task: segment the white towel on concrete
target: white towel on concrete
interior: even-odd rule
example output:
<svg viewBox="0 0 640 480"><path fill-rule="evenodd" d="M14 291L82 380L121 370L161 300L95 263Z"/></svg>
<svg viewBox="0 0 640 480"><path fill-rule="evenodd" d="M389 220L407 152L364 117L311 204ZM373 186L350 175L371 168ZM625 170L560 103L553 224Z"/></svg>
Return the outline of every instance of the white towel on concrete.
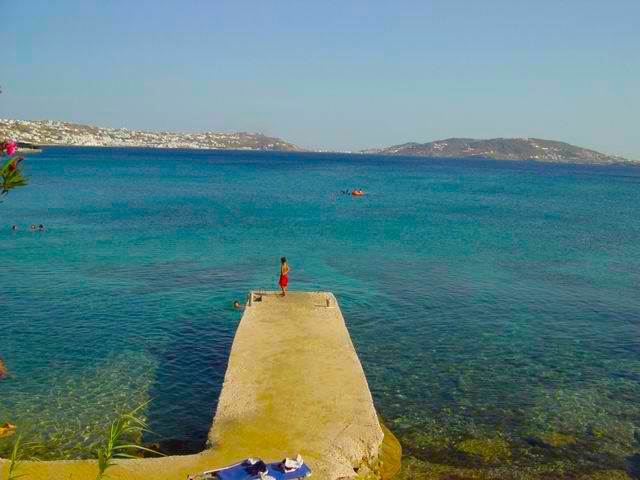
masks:
<svg viewBox="0 0 640 480"><path fill-rule="evenodd" d="M285 458L284 462L283 460L283 465L285 472L290 472L298 469L301 468L304 463L302 456L298 454L295 460L289 458Z"/></svg>

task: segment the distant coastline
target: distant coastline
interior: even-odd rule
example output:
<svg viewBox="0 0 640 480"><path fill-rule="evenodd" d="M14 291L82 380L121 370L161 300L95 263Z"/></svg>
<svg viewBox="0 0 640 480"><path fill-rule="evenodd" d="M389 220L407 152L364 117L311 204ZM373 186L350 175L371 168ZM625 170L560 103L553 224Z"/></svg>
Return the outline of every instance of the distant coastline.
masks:
<svg viewBox="0 0 640 480"><path fill-rule="evenodd" d="M199 149L223 149L282 151L303 151L302 148L274 137L270 137L259 133L241 132L229 134L212 132L192 133L159 132L136 131L123 128L108 128L46 120L35 121L0 119L0 137L11 138L23 142L46 146L122 147L176 148Z"/></svg>
<svg viewBox="0 0 640 480"><path fill-rule="evenodd" d="M412 142L380 149L366 150L362 153L439 158L470 158L519 161L533 161L553 163L568 163L597 165L630 164L640 165L640 163L618 156L609 155L563 142L534 138L504 138L484 139L451 138L432 142L424 143Z"/></svg>
<svg viewBox="0 0 640 480"><path fill-rule="evenodd" d="M322 153L364 154L436 158L481 159L598 165L640 165L640 161L631 160L618 156L609 155L563 142L533 138L505 138L483 139L452 138L425 143L410 142L385 148L351 151L309 150L275 137L271 137L258 133L241 132L229 134L212 132L190 133L136 131L123 128L107 128L47 120L35 121L0 119L0 138L12 138L22 143L48 147L158 148L169 149L263 151Z"/></svg>

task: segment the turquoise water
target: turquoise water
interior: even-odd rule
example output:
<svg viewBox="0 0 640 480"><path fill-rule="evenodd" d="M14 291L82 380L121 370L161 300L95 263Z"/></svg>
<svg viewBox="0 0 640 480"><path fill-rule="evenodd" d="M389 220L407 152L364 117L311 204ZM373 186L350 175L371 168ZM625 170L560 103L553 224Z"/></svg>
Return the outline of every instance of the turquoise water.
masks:
<svg viewBox="0 0 640 480"><path fill-rule="evenodd" d="M31 186L11 193L0 206L0 352L12 375L0 383L0 423L11 420L28 437L45 445L44 458L91 457L102 428L117 412L150 401L144 413L167 451L197 451L203 447L216 405L234 332L241 316L229 306L252 289L277 288L278 257L286 255L291 264L291 289L335 291L368 378L377 408L404 444L406 456L453 466L495 471L497 462L461 451L460 443L469 439L501 439L510 453L499 462L503 471L555 471L558 478L601 468L622 469L636 476L640 463L640 168L338 155L126 149L51 148L26 160ZM558 432L572 439L566 445L553 447L540 440ZM358 187L368 192L362 199L342 195L339 191ZM31 223L47 225L47 232L27 232ZM11 445L10 440L0 440L0 457ZM15 234L8 229L15 222L22 229Z"/></svg>

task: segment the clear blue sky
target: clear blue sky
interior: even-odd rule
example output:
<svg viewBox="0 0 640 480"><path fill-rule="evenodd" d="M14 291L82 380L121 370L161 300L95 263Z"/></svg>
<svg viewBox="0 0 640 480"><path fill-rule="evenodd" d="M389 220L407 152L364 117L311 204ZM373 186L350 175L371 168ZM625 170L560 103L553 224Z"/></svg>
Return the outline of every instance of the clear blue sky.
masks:
<svg viewBox="0 0 640 480"><path fill-rule="evenodd" d="M53 119L135 129L189 131L260 131L310 148L357 149L452 137L532 136L560 140L640 160L640 0L480 0L404 1L204 0L200 1L138 0L0 0L0 86L0 118Z"/></svg>

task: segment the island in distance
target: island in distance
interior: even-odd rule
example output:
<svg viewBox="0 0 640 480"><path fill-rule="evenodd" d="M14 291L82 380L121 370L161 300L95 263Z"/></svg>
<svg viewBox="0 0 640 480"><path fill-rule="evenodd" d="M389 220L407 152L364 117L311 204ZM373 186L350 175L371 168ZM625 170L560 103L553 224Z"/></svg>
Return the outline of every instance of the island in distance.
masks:
<svg viewBox="0 0 640 480"><path fill-rule="evenodd" d="M122 128L107 128L49 120L28 121L0 119L0 139L14 139L24 148L42 145L171 148L287 151L291 152L310 151L278 138L271 137L258 133L218 133L214 132L188 133L138 131ZM503 160L530 160L560 163L605 164L640 164L637 162L560 142L533 138L500 138L484 140L461 138L452 138L428 143L408 143L380 149L363 150L359 153L452 158L483 158Z"/></svg>
<svg viewBox="0 0 640 480"><path fill-rule="evenodd" d="M36 145L94 146L109 147L142 147L163 148L261 150L284 151L302 151L303 149L277 138L267 136L257 133L242 132L229 134L212 132L194 133L158 132L135 131L123 128L107 128L47 120L29 121L0 119L0 139L8 138Z"/></svg>
<svg viewBox="0 0 640 480"><path fill-rule="evenodd" d="M470 157L503 160L531 160L545 162L591 164L606 164L637 163L618 156L613 156L568 144L563 142L533 138L508 138L482 139L452 138L426 143L407 143L380 149L362 151L365 153L372 153L388 155L420 156L442 158L466 158Z"/></svg>

